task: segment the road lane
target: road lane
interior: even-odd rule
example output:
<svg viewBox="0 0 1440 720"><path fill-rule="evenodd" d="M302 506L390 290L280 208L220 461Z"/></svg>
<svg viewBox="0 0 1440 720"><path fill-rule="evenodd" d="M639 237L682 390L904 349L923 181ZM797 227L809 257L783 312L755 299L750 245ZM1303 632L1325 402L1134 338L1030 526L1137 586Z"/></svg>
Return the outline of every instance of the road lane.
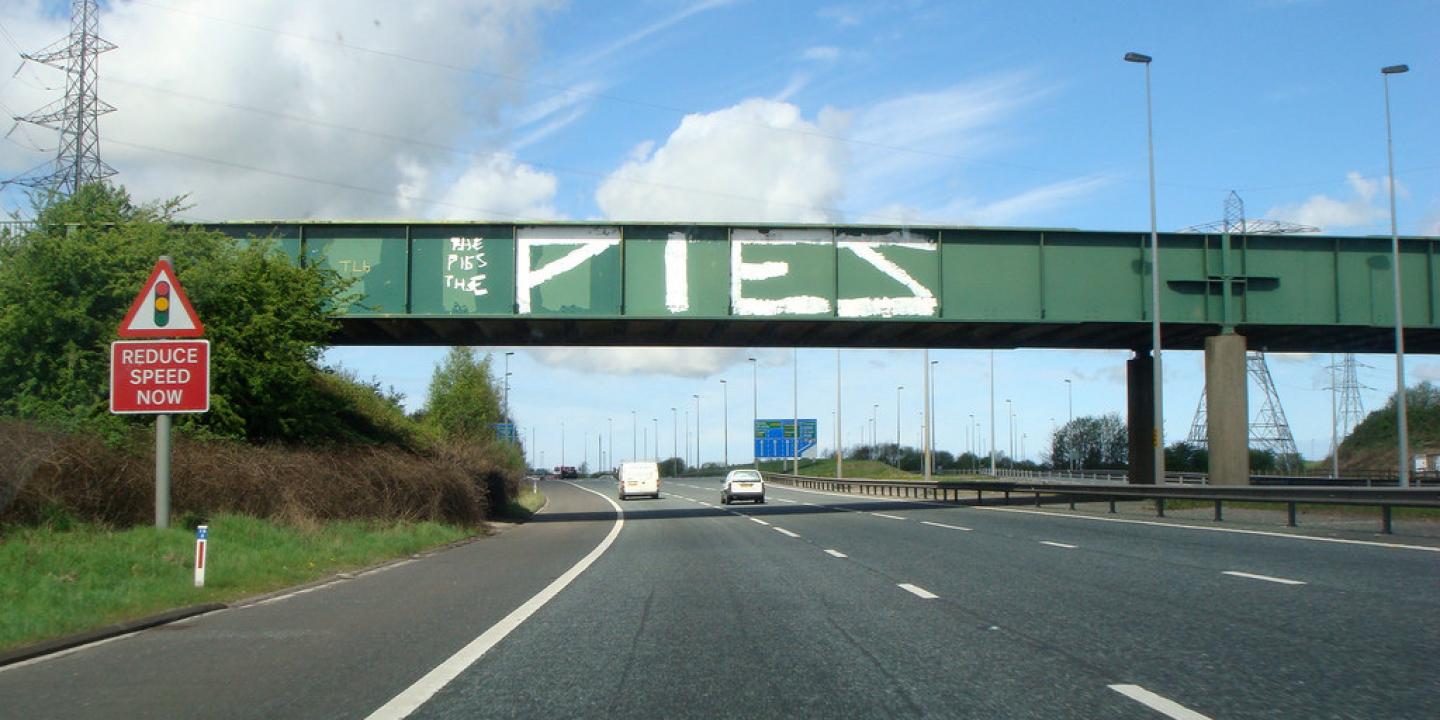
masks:
<svg viewBox="0 0 1440 720"><path fill-rule="evenodd" d="M898 577L906 577L1000 627L1050 639L1110 667L1117 680L1170 689L1189 701L1220 702L1224 716L1265 715L1283 697L1286 707L1320 716L1411 716L1418 707L1440 713L1432 682L1434 665L1418 661L1439 638L1433 618L1440 605L1436 554L1362 546L1309 543L1288 539L1189 531L1177 528L1099 523L1045 515L982 512L972 509L885 502L889 514L908 516L913 523L874 518L878 502L825 497L825 505L852 511L806 513L789 506L752 510L807 537ZM1325 580L1299 589L1221 575L1223 570L1258 566L1302 567ZM921 524L943 519L975 530L961 533ZM807 496L774 485L767 491L774 496ZM1073 549L1040 544L1062 536ZM1381 577L1393 583L1389 588L1368 585ZM1287 578L1308 576L1273 572Z"/></svg>
<svg viewBox="0 0 1440 720"><path fill-rule="evenodd" d="M269 603L235 608L165 626L27 666L0 669L0 718L155 717L255 718L260 717L364 717L526 600L594 548L612 526L614 515L604 500L562 483L544 484L550 504L536 520L494 536L403 565ZM224 576L223 554L210 566L211 580Z"/></svg>
<svg viewBox="0 0 1440 720"><path fill-rule="evenodd" d="M745 505L706 509L693 501L714 496L679 484L668 491L689 497L626 503L627 525L613 549L574 584L416 713L421 718L566 716L705 717L839 716L844 717L1148 717L1148 711L1107 688L1114 681L1094 672L1087 662L973 622L960 623L884 574L824 552L805 536L790 538L746 520ZM788 520L771 525L794 530Z"/></svg>

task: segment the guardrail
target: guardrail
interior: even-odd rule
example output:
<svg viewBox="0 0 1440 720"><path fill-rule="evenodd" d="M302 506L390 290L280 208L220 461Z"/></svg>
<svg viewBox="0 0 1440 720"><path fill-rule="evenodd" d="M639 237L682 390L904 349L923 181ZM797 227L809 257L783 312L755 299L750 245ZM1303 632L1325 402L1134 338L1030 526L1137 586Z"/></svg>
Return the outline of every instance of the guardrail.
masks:
<svg viewBox="0 0 1440 720"><path fill-rule="evenodd" d="M798 487L867 496L906 498L954 503L968 502L973 492L975 505L984 505L986 493L1001 493L1004 502L1012 503L1011 494L1031 494L1037 508L1046 500L1068 502L1073 510L1075 502L1108 502L1113 514L1117 500L1155 500L1157 516L1165 517L1165 500L1184 500L1214 502L1214 520L1222 520L1224 502L1243 502L1284 504L1287 508L1287 526L1296 527L1297 505L1301 503L1350 506L1380 507L1383 533L1392 534L1392 508L1397 507L1440 508L1440 488L1397 488L1302 486L1223 486L1168 484L1159 486L1139 484L1085 484L1000 481L957 482L951 481L899 481L823 478L772 473L765 473L767 481Z"/></svg>

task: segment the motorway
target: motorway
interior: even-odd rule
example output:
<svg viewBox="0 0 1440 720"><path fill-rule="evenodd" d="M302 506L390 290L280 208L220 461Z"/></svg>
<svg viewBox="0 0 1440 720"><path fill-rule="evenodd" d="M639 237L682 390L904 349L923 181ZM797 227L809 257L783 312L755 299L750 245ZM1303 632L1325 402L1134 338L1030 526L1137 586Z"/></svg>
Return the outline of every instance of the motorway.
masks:
<svg viewBox="0 0 1440 720"><path fill-rule="evenodd" d="M1440 552L1427 548L1217 531L1008 508L953 507L842 496L771 486L767 505L718 505L718 478L666 481L662 499L613 502L614 486L596 481L543 484L551 503L533 521L481 541L315 587L0 669L0 718L163 717L647 717L1300 718L1440 718ZM223 572L223 546L217 544L210 573Z"/></svg>

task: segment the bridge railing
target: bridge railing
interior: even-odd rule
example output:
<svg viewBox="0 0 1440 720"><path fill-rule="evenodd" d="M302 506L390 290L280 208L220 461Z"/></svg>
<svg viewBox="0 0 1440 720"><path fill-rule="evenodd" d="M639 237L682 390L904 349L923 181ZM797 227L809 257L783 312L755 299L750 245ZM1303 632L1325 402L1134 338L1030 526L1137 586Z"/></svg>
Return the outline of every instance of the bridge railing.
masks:
<svg viewBox="0 0 1440 720"><path fill-rule="evenodd" d="M1223 505L1228 502L1279 504L1287 507L1287 526L1296 527L1297 507L1300 503L1345 506L1380 507L1382 533L1392 533L1392 509L1397 507L1440 508L1440 488L1424 487L1403 488L1307 486L1224 486L1169 484L1157 486L1145 484L1028 482L1021 480L946 481L905 481L823 478L766 472L765 476L769 482L796 487L857 495L921 500L956 504L972 502L978 506L986 503L986 493L991 493L991 501L1003 504L1018 504L1014 495L1032 496L1036 508L1047 502L1068 502L1072 510L1077 502L1108 502L1112 514L1118 501L1153 500L1158 517L1164 517L1167 500L1213 502L1215 521L1223 520Z"/></svg>

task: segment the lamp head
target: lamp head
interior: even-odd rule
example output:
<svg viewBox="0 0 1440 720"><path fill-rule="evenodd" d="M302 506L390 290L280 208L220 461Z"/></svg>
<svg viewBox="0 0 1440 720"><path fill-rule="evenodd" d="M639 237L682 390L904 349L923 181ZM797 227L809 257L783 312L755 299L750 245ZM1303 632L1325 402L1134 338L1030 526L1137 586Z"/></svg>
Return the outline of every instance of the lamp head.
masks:
<svg viewBox="0 0 1440 720"><path fill-rule="evenodd" d="M1152 59L1150 56L1134 52L1127 52L1123 59L1128 62L1146 64L1152 63Z"/></svg>
<svg viewBox="0 0 1440 720"><path fill-rule="evenodd" d="M1407 64L1400 64L1385 67L1381 69L1382 74L1388 75L1393 74L1399 74L1408 72L1409 68Z"/></svg>

